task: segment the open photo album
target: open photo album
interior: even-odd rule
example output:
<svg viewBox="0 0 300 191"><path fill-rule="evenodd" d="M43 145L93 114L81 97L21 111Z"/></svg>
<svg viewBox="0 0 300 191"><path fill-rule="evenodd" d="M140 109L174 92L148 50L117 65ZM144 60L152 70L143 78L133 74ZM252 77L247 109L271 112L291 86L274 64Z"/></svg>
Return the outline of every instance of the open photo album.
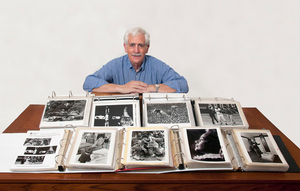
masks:
<svg viewBox="0 0 300 191"><path fill-rule="evenodd" d="M204 128L194 127L181 127L176 130L176 128L171 131L171 137L173 137L172 148L176 154L174 157L175 164L179 169L194 170L233 170L232 165L226 149L226 147L220 128L216 127L208 127Z"/></svg>
<svg viewBox="0 0 300 191"><path fill-rule="evenodd" d="M56 130L48 129L44 129L39 131L28 131L25 136L24 139L17 152L17 154L10 169L12 171L34 172L39 171L51 171L64 170L63 166L65 162L64 156L66 155L70 141L72 137L72 131L65 129L54 129Z"/></svg>
<svg viewBox="0 0 300 191"><path fill-rule="evenodd" d="M176 125L171 127L135 127L119 128L111 127L107 128L103 127L80 127L74 128L74 132L66 129L45 129L38 131L28 131L14 161L10 171L35 172L41 171L90 172L146 172L159 173L193 171L206 171L210 170L219 171L275 171L284 172L288 170L289 166L280 151L269 130L254 130L244 129L222 130L218 127L179 127Z"/></svg>
<svg viewBox="0 0 300 191"><path fill-rule="evenodd" d="M193 112L190 98L186 94L180 93L168 93L170 94L162 93L143 93L143 126L148 127L153 127L160 126L169 127L173 125L188 126L195 126L195 124Z"/></svg>
<svg viewBox="0 0 300 191"><path fill-rule="evenodd" d="M141 126L140 117L140 112L139 95L113 95L109 96L98 96L94 97L92 107L90 121L90 127L126 127L135 126L133 127Z"/></svg>
<svg viewBox="0 0 300 191"><path fill-rule="evenodd" d="M235 100L231 99L221 98L202 98L193 98L192 100L197 126L215 126L223 128L221 129L238 128L242 128L244 129L249 127L248 123L241 106L239 102Z"/></svg>
<svg viewBox="0 0 300 191"><path fill-rule="evenodd" d="M236 170L249 171L273 171L286 172L289 168L289 166L281 152L272 135L269 130L243 129L233 129L231 130L223 130L226 138L227 146L228 151L233 164L233 168Z"/></svg>
<svg viewBox="0 0 300 191"><path fill-rule="evenodd" d="M60 127L64 128L66 126L89 126L89 120L93 95L88 94L84 95L79 95L73 96L71 91L68 96L56 96L55 91L51 94L53 95L48 97L43 113L40 124L40 128L53 128Z"/></svg>

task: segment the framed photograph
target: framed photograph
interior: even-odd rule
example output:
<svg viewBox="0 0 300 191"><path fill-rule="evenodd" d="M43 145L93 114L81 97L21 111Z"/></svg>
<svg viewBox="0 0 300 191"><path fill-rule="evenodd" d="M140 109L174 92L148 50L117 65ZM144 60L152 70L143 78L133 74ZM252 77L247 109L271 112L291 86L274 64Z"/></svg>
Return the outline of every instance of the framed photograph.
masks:
<svg viewBox="0 0 300 191"><path fill-rule="evenodd" d="M95 97L93 101L90 123L92 127L121 127L140 126L140 109L139 100L138 96L128 96L124 97L116 96L111 96L109 97Z"/></svg>
<svg viewBox="0 0 300 191"><path fill-rule="evenodd" d="M248 130L234 129L233 132L234 138L237 143L238 148L247 170L251 171L287 171L288 167L287 163L279 149L270 131L268 130Z"/></svg>
<svg viewBox="0 0 300 191"><path fill-rule="evenodd" d="M126 168L132 169L133 168L140 168L163 167L172 167L173 165L171 158L171 152L169 146L170 145L168 129L163 127L151 128L142 127L138 128L131 127L126 129L125 146L123 152L123 158L122 162Z"/></svg>
<svg viewBox="0 0 300 191"><path fill-rule="evenodd" d="M221 170L226 169L232 169L231 161L228 155L222 134L220 128L216 127L202 127L204 128L196 127L184 127L180 129L182 140L182 146L186 163L188 168L212 169L217 169Z"/></svg>
<svg viewBox="0 0 300 191"><path fill-rule="evenodd" d="M77 128L76 132L68 158L67 166L72 169L73 168L97 169L104 170L115 170L116 161L116 157L118 137L118 128L111 128L107 129L103 128Z"/></svg>
<svg viewBox="0 0 300 191"><path fill-rule="evenodd" d="M45 107L40 124L40 128L63 127L70 125L74 127L81 126L89 126L89 119L91 107L92 100L92 96L57 96L53 97L48 97Z"/></svg>
<svg viewBox="0 0 300 191"><path fill-rule="evenodd" d="M177 94L151 94L143 95L143 125L146 127L155 127L160 126L169 127L174 125L183 126L195 126L194 116L190 99L184 94Z"/></svg>
<svg viewBox="0 0 300 191"><path fill-rule="evenodd" d="M196 118L197 126L215 126L223 128L248 128L249 126L240 104L240 103L234 100L225 99L219 98L204 99L200 98L202 99L195 99L193 103L194 107L195 116Z"/></svg>

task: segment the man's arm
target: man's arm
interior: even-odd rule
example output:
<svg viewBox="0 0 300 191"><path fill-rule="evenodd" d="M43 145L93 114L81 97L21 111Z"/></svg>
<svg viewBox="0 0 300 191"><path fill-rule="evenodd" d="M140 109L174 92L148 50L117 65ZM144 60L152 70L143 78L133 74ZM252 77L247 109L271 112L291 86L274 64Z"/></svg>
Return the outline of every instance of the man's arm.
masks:
<svg viewBox="0 0 300 191"><path fill-rule="evenodd" d="M164 84L159 84L160 88L159 86L158 93L173 93L177 91L177 90L170 87ZM148 85L147 90L144 92L142 93L147 93L156 92L156 88L155 85Z"/></svg>
<svg viewBox="0 0 300 191"><path fill-rule="evenodd" d="M162 89L158 91L163 93L168 92L187 93L189 89L188 86L187 80L182 76L178 74L175 70L165 63L153 57L148 57L149 61L148 59L149 64L147 66L148 71L152 71L151 74L153 74L152 78L157 80L158 84L162 84L159 89ZM164 85L170 88L168 88L164 89L166 88L162 85Z"/></svg>
<svg viewBox="0 0 300 191"><path fill-rule="evenodd" d="M109 83L93 89L93 92L110 93L120 93L124 94L137 93L143 93L147 91L148 86L146 83L139 81L132 81L126 84L122 85L121 85Z"/></svg>

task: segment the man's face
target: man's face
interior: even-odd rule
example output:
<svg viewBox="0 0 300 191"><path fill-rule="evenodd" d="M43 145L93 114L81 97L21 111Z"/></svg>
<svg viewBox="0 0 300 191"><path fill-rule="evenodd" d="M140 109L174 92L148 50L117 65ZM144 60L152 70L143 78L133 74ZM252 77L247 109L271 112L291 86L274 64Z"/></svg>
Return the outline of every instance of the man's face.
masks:
<svg viewBox="0 0 300 191"><path fill-rule="evenodd" d="M141 65L145 56L148 51L149 45L147 47L145 44L145 38L144 34L140 34L142 35L138 35L134 36L130 35L128 37L128 45L124 44L125 51L128 55L130 61L132 65Z"/></svg>

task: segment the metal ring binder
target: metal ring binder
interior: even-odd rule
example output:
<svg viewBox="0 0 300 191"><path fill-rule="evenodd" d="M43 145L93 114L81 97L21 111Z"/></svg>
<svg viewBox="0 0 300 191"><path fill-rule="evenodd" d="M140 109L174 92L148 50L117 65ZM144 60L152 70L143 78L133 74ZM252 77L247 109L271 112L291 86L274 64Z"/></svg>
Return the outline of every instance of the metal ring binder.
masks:
<svg viewBox="0 0 300 191"><path fill-rule="evenodd" d="M71 98L73 96L72 91L69 91L69 98Z"/></svg>
<svg viewBox="0 0 300 191"><path fill-rule="evenodd" d="M169 128L173 131L175 130L173 130L174 126L177 126L177 131L179 127L179 125L174 125Z"/></svg>
<svg viewBox="0 0 300 191"><path fill-rule="evenodd" d="M63 142L61 141L66 140L70 145L71 143L72 142L68 139L61 139L59 143L62 148L64 146L60 144Z"/></svg>
<svg viewBox="0 0 300 191"><path fill-rule="evenodd" d="M65 155L59 154L55 156L55 160L56 164L60 164L57 162L57 157L62 156L66 161L66 159Z"/></svg>
<svg viewBox="0 0 300 191"><path fill-rule="evenodd" d="M54 90L52 93L52 98L56 97L56 94Z"/></svg>

